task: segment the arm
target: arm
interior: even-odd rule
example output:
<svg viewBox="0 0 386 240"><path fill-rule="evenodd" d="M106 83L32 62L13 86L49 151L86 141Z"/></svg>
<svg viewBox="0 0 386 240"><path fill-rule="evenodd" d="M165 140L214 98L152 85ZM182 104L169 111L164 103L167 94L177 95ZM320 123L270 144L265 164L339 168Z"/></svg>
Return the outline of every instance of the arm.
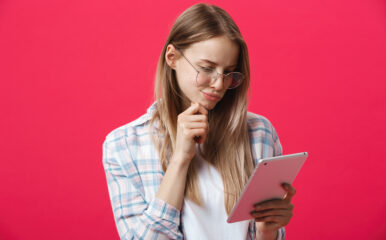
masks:
<svg viewBox="0 0 386 240"><path fill-rule="evenodd" d="M197 136L201 144L205 140L209 129L207 117L208 113L207 110L200 105L192 103L190 107L178 116L177 123L177 128L176 145L175 150L169 164L166 172L156 196L156 197L164 200L178 209L181 209L184 200L184 196L187 172L191 161L195 154L195 146L196 142L194 140Z"/></svg>
<svg viewBox="0 0 386 240"><path fill-rule="evenodd" d="M273 232L265 233L258 231L256 231L256 240L258 239L261 240L276 240L278 236L278 231ZM257 227L256 228L257 230Z"/></svg>
<svg viewBox="0 0 386 240"><path fill-rule="evenodd" d="M256 240L259 239L263 240L263 239L284 240L285 238L285 228L283 227L279 229L277 229L279 230L271 233L265 234L258 231L256 233ZM257 222L254 223L257 225ZM257 229L257 226L254 227Z"/></svg>
<svg viewBox="0 0 386 240"><path fill-rule="evenodd" d="M123 170L120 161L122 157L130 158L129 154L125 154L115 151L117 148L114 142L110 142L105 141L103 148L103 163L106 175L109 193L118 232L121 239L148 239L155 238L176 239L182 239L183 235L178 229L180 222L180 211L163 200L156 198L149 202L145 201L143 187L140 177L131 159L124 160L130 164L129 172Z"/></svg>
<svg viewBox="0 0 386 240"><path fill-rule="evenodd" d="M178 161L174 161L172 160L167 169L159 189L157 193L156 197L168 203L177 209L181 210L183 203L184 199L184 195L186 180L187 173L189 165L187 164L182 164Z"/></svg>
<svg viewBox="0 0 386 240"><path fill-rule="evenodd" d="M278 156L282 155L282 147L279 138L275 129L269 120L263 117L257 118L252 117L249 123L252 141L255 145L253 147L253 152L256 159L274 156ZM280 240L285 239L285 233L284 223L281 228L280 225L269 229L268 225L271 224L265 224L266 219L258 219L258 221L251 221L249 239L275 239ZM256 216L262 217L262 215L260 214ZM272 223L270 227L274 227ZM265 212L263 216L265 216Z"/></svg>
<svg viewBox="0 0 386 240"><path fill-rule="evenodd" d="M182 239L184 235L179 231L180 221L180 211L184 197L186 177L189 164L195 153L195 144L194 137L199 135L204 142L208 130L207 111L201 106L197 104L193 105L179 116L177 130L177 145L161 183L157 191L156 197L148 203L144 197L145 188L156 188L148 182L146 187L142 182L144 176L140 175L127 147L127 144L124 139L123 142L112 141L104 143L103 158L111 201L118 231L122 239L157 239L161 238L178 239ZM198 111L203 114L195 115ZM124 163L125 168L121 167Z"/></svg>

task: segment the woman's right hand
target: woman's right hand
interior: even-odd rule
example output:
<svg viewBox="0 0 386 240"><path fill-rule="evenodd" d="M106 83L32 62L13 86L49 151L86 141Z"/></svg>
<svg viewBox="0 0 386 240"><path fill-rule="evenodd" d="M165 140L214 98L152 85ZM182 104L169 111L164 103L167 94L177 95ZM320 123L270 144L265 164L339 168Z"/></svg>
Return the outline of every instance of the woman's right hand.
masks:
<svg viewBox="0 0 386 240"><path fill-rule="evenodd" d="M195 154L195 143L196 145L195 136L199 144L204 142L208 133L209 129L208 118L208 111L202 106L198 103L192 103L190 107L185 110L185 111L178 115L177 126L176 148L173 155L172 161L176 161L183 164L189 164L191 160Z"/></svg>

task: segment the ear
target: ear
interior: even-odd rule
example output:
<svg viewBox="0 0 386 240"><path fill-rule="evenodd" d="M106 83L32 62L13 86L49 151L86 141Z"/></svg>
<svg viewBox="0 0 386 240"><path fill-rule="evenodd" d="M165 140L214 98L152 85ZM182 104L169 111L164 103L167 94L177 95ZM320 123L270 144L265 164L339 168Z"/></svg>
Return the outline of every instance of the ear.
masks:
<svg viewBox="0 0 386 240"><path fill-rule="evenodd" d="M170 43L167 47L165 55L165 59L167 64L173 69L175 70L176 68L176 60L178 59L179 55L179 54L175 47L171 44Z"/></svg>

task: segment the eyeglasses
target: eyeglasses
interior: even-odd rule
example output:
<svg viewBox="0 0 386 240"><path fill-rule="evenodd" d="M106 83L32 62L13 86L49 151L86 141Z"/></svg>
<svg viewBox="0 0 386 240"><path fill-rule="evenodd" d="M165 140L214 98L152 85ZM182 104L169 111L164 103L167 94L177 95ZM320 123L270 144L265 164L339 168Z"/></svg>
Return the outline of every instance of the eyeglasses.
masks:
<svg viewBox="0 0 386 240"><path fill-rule="evenodd" d="M229 89L233 89L239 86L242 82L244 78L244 74L240 72L232 72L224 74L219 73L214 69L213 68L201 67L202 71L197 70L195 66L186 58L180 49L177 49L186 60L197 72L196 81L197 85L201 85L208 84L208 82L211 86L217 79L220 75L223 77L223 82L225 86Z"/></svg>

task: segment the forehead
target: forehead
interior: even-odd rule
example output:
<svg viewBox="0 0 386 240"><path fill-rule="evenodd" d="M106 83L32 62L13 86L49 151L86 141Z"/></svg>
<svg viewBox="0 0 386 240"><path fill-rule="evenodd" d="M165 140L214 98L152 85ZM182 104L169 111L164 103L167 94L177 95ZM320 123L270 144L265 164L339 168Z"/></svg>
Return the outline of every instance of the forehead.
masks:
<svg viewBox="0 0 386 240"><path fill-rule="evenodd" d="M222 37L217 37L195 43L189 46L184 52L195 59L195 60L204 59L214 62L221 66L229 66L237 64L239 52L239 48L237 44L225 36L220 36Z"/></svg>

